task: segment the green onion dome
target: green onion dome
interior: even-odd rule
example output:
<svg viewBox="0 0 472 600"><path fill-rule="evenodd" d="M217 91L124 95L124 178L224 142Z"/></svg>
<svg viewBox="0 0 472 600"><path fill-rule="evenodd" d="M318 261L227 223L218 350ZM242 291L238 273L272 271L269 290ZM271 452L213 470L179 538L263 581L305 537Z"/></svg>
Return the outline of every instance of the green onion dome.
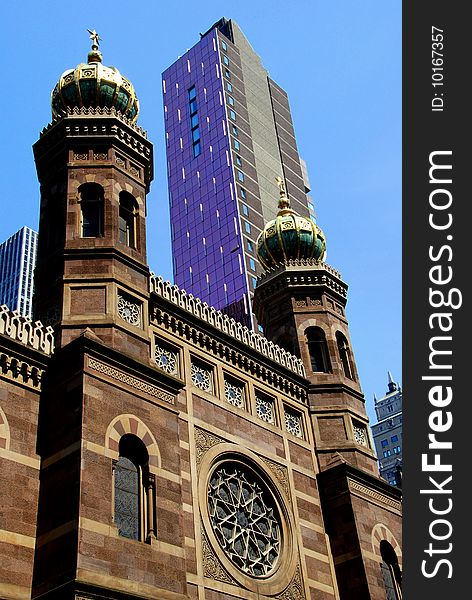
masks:
<svg viewBox="0 0 472 600"><path fill-rule="evenodd" d="M322 230L312 221L296 214L294 210L290 208L290 203L283 186L281 178L277 178L280 189L279 211L275 219L267 223L257 240L257 254L260 262L265 270L269 270L279 264L290 260L305 259L311 259L324 261L326 253L326 241Z"/></svg>
<svg viewBox="0 0 472 600"><path fill-rule="evenodd" d="M55 119L69 108L114 108L133 122L137 120L139 112L139 103L133 86L130 81L126 78L114 67L107 67L102 64L102 54L98 49L99 35L89 30L90 36L93 41L92 48L88 55L88 62L79 64L75 69L69 69L62 74L51 95L52 114Z"/></svg>

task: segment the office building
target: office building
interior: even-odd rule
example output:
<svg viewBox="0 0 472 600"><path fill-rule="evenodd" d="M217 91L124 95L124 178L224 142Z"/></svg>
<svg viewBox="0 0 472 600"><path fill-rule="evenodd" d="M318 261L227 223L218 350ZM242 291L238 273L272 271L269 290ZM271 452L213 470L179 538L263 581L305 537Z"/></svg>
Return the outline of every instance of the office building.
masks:
<svg viewBox="0 0 472 600"><path fill-rule="evenodd" d="M258 276L262 271L257 256L255 243L265 223L275 217L274 182L277 177L283 178L293 207L299 215L314 219L313 203L307 195L309 185L306 164L299 158L287 94L269 75L258 56L236 23L223 18L212 26L191 49L163 72L163 88L174 279L176 284L250 327L255 326L252 310L252 299Z"/></svg>
<svg viewBox="0 0 472 600"><path fill-rule="evenodd" d="M5 304L12 310L16 311L22 316L32 317L32 302L34 283L34 271L36 262L37 240L37 233L28 227L25 226L0 245L0 305Z"/></svg>
<svg viewBox="0 0 472 600"><path fill-rule="evenodd" d="M402 390L399 384L394 381L390 372L388 372L388 388L386 394L379 398L374 397L374 404L378 422L372 425L372 434L379 462L380 475L392 485L401 486L402 460L402 449L403 445L402 434Z"/></svg>
<svg viewBox="0 0 472 600"><path fill-rule="evenodd" d="M254 307L267 335L259 334L151 272L146 260L146 199L153 177L153 145L136 121L140 112L133 84L116 70L103 65L96 32L91 33L93 45L87 61L63 73L52 93L53 118L33 147L41 194L34 314L49 324L33 323L0 306L0 597L4 600L223 600L242 598L249 600L400 600L401 562L401 491L380 479L346 318L347 286L336 270L324 263L324 240L311 221L295 213L281 184L278 215L263 225L257 253L264 268L255 290ZM274 183L273 203L277 208L277 188Z"/></svg>

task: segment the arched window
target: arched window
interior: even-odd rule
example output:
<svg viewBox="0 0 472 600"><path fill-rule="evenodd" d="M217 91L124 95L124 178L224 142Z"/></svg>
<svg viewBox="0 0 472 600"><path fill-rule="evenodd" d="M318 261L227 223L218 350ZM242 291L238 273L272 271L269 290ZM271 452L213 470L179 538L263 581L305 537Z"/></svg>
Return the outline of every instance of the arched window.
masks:
<svg viewBox="0 0 472 600"><path fill-rule="evenodd" d="M351 357L351 352L347 340L343 334L339 330L336 334L337 345L339 354L343 368L344 374L348 379L354 380L354 372Z"/></svg>
<svg viewBox="0 0 472 600"><path fill-rule="evenodd" d="M313 372L330 372L330 364L328 350L325 335L322 329L315 327L310 327L305 332L311 363L311 368Z"/></svg>
<svg viewBox="0 0 472 600"><path fill-rule="evenodd" d="M81 198L81 237L99 237L103 236L103 206L104 202L103 189L100 185L93 183L88 183L80 186L79 190Z"/></svg>
<svg viewBox="0 0 472 600"><path fill-rule="evenodd" d="M402 596L401 587L401 573L396 554L390 543L383 539L380 543L380 550L382 559L381 568L382 576L386 591L386 600L401 600Z"/></svg>
<svg viewBox="0 0 472 600"><path fill-rule="evenodd" d="M136 201L132 195L126 192L121 192L119 196L119 241L124 244L132 248L136 248L136 226L137 206Z"/></svg>
<svg viewBox="0 0 472 600"><path fill-rule="evenodd" d="M132 434L124 434L120 440L119 445L119 458L114 464L114 520L120 536L135 540L148 542L156 536L155 517L155 483L154 476L149 473L149 455L143 442L136 436Z"/></svg>

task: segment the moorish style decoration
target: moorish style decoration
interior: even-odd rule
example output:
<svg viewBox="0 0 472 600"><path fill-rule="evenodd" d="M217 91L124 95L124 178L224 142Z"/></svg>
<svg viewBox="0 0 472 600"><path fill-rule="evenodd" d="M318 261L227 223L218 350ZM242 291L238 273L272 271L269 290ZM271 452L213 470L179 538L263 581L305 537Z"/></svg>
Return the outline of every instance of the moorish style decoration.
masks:
<svg viewBox="0 0 472 600"><path fill-rule="evenodd" d="M354 437L355 441L359 444L367 447L369 446L368 441L366 427L358 423L353 423L353 427Z"/></svg>
<svg viewBox="0 0 472 600"><path fill-rule="evenodd" d="M172 350L168 347L164 346L161 342L156 340L155 344L154 357L156 361L158 367L164 371L172 375L179 375L178 356L177 352Z"/></svg>
<svg viewBox="0 0 472 600"><path fill-rule="evenodd" d="M227 461L217 467L211 476L208 486L208 505L211 525L218 541L228 558L244 573L253 577L264 577L271 574L275 568L281 549L281 530L280 519L274 498L258 475L240 464L232 461Z"/></svg>
<svg viewBox="0 0 472 600"><path fill-rule="evenodd" d="M89 30L92 41L92 50L88 53L88 63L81 63L74 69L69 69L62 74L51 95L52 116L57 118L68 109L79 108L113 108L132 121L136 122L139 112L139 103L133 86L130 81L126 78L114 67L107 67L102 64L102 54L99 50L99 43L100 39L97 33Z"/></svg>
<svg viewBox="0 0 472 600"><path fill-rule="evenodd" d="M291 260L304 259L312 259L324 261L326 252L326 244L325 237L321 229L312 221L296 214L294 210L290 208L290 201L287 195L282 178L278 176L277 181L280 191L280 197L278 205L279 211L275 219L268 222L257 239L257 253L260 263L266 271L281 263Z"/></svg>
<svg viewBox="0 0 472 600"><path fill-rule="evenodd" d="M257 416L261 419L269 423L275 423L275 417L274 404L273 400L256 392L255 401L256 399L256 408Z"/></svg>
<svg viewBox="0 0 472 600"><path fill-rule="evenodd" d="M285 425L287 432L299 438L303 438L302 415L298 412L291 409L287 407L284 407Z"/></svg>
<svg viewBox="0 0 472 600"><path fill-rule="evenodd" d="M128 323L135 326L141 326L141 312L140 305L137 303L132 301L130 298L119 293L118 296L118 313L121 318Z"/></svg>
<svg viewBox="0 0 472 600"><path fill-rule="evenodd" d="M225 389L225 398L227 402L239 408L244 408L244 386L232 380L225 379L224 383Z"/></svg>
<svg viewBox="0 0 472 600"><path fill-rule="evenodd" d="M203 391L212 392L212 375L211 371L200 363L192 362L191 367L191 378L194 385Z"/></svg>

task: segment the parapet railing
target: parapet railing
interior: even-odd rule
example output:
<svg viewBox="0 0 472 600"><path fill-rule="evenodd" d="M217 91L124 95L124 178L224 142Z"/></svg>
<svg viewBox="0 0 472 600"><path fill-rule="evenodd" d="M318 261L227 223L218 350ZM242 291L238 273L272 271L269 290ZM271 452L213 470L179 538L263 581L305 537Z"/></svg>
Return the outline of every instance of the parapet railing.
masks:
<svg viewBox="0 0 472 600"><path fill-rule="evenodd" d="M262 335L253 331L233 318L209 305L168 281L164 281L162 277L151 274L150 283L150 291L180 307L221 331L287 368L298 375L305 376L305 371L302 360L270 341Z"/></svg>
<svg viewBox="0 0 472 600"><path fill-rule="evenodd" d="M28 317L21 316L18 312L12 311L5 305L0 305L0 334L3 334L25 345L41 351L50 356L54 351L54 335L52 326L45 326L39 321L34 322Z"/></svg>

